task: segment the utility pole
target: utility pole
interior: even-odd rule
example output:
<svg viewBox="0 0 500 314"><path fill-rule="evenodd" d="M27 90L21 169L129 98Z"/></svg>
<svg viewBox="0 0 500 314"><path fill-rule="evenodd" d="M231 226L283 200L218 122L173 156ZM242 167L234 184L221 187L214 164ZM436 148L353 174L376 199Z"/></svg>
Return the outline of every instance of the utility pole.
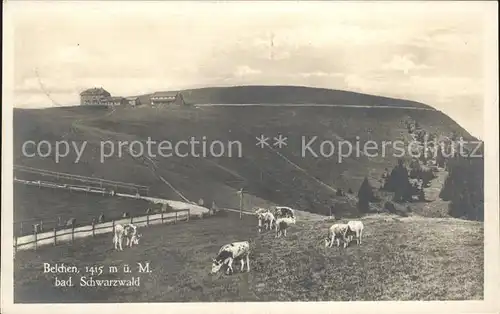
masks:
<svg viewBox="0 0 500 314"><path fill-rule="evenodd" d="M242 219L243 203L243 188L241 188L238 192L240 196L240 219Z"/></svg>

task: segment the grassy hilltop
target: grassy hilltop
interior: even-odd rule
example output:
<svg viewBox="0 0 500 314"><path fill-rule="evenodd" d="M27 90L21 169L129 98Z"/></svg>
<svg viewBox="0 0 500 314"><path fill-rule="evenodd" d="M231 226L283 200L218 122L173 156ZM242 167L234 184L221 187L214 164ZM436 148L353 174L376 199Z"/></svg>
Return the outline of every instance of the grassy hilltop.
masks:
<svg viewBox="0 0 500 314"><path fill-rule="evenodd" d="M371 95L347 91L299 86L256 86L209 87L204 88L181 90L186 103L189 104L273 104L277 105L284 104L335 104L365 106L375 106L379 105L408 107L431 108L431 107L422 103L402 99L398 99ZM150 103L149 98L151 94L147 94L139 96L143 103Z"/></svg>
<svg viewBox="0 0 500 314"><path fill-rule="evenodd" d="M358 141L361 147L368 139L379 143L379 152L383 141L410 140L404 121L410 118L418 121L424 129L441 134L460 133L467 139L472 137L447 116L438 111L395 109L302 106L296 107L282 107L278 105L267 107L196 107L153 109L146 106L135 108L125 108L114 111L98 108L73 107L37 110L14 110L14 159L16 164L133 183L150 186L152 195L179 200L179 195L159 179L160 175L190 200L204 199L207 205L214 200L219 206L236 208L240 205L237 190L243 187L247 193L245 207L275 203L286 204L305 211L327 214L331 205L337 202L343 216L357 215L355 206L344 197L335 196L335 188L356 192L366 175L376 189L380 186L379 179L385 167L391 168L397 163L390 145L386 150L386 156L369 157L358 153L355 146ZM338 103L349 97L348 104L375 103L387 98L352 93L300 87L251 87L199 89L187 93L187 102L190 95L201 101L250 103L263 100L262 95L273 95L268 102L278 103L277 95L282 95L284 103L306 101L301 95L311 95L311 100ZM140 141L144 143L149 137L156 142L188 140L192 136L199 140L205 137L208 143L215 140L241 142L242 157L199 158L193 157L152 157L158 168L152 171L148 161L135 159L125 152L119 157L117 141ZM21 155L21 145L25 140L76 141L80 146L83 140L88 142L79 164L73 163L76 157L73 152L56 163L55 156L28 158ZM312 148L316 153L320 153L320 142L327 140L337 144L341 140L350 141L354 146L352 154L339 162L337 151L330 157L307 155L301 157L302 137L308 142L314 136L318 137ZM273 150L256 147L256 137L262 134L271 138L281 133L288 138L288 146ZM104 140L114 141L116 149L114 155L101 163L99 159L100 149L99 143ZM396 106L425 106L409 101L390 100Z"/></svg>

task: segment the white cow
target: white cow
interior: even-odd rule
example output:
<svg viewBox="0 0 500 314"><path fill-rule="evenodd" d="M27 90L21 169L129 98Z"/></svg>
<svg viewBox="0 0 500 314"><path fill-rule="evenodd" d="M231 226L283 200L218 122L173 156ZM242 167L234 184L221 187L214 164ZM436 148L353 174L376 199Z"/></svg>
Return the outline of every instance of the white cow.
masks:
<svg viewBox="0 0 500 314"><path fill-rule="evenodd" d="M123 251L122 243L124 237L126 240L126 247L132 247L132 245L138 245L140 239L142 235L137 232L137 227L131 224L127 224L124 226L119 224L115 226L115 230L114 234L113 239L115 250Z"/></svg>
<svg viewBox="0 0 500 314"><path fill-rule="evenodd" d="M287 230L289 226L296 223L296 221L295 217L287 217L283 218L280 218L276 219L275 224L276 238L282 237L281 236L282 234L286 237Z"/></svg>
<svg viewBox="0 0 500 314"><path fill-rule="evenodd" d="M244 241L240 242L234 242L230 244L227 244L221 247L216 257L212 261L212 266L211 273L214 274L220 270L223 265L227 265L226 274L233 273L232 262L238 258L241 262L241 271L245 270L244 269L245 258L246 260L247 268L247 272L251 271L250 270L249 260L250 246L248 241Z"/></svg>
<svg viewBox="0 0 500 314"><path fill-rule="evenodd" d="M336 241L338 248L340 245L340 239L342 239L344 243L344 248L346 248L348 244L347 233L350 227L346 224L333 224L329 229L327 238L325 240L325 247L330 247L330 249L333 245L334 241Z"/></svg>
<svg viewBox="0 0 500 314"><path fill-rule="evenodd" d="M275 218L273 214L270 212L263 212L258 215L258 222L259 234L261 231L262 225L264 225L266 229L267 230L271 229L273 226L275 222Z"/></svg>
<svg viewBox="0 0 500 314"><path fill-rule="evenodd" d="M276 206L274 212L275 217L277 218L281 218L281 217L285 218L287 217L291 218L295 217L294 212L294 211L292 208L284 206Z"/></svg>
<svg viewBox="0 0 500 314"><path fill-rule="evenodd" d="M263 213L268 212L269 212L269 209L265 208L255 207L254 210L256 215L258 216Z"/></svg>
<svg viewBox="0 0 500 314"><path fill-rule="evenodd" d="M348 242L349 244L352 240L354 234L356 237L356 241L359 246L361 244L361 240L364 227L363 223L360 221L356 220L354 221L350 221L347 223L348 229L347 234L348 238Z"/></svg>

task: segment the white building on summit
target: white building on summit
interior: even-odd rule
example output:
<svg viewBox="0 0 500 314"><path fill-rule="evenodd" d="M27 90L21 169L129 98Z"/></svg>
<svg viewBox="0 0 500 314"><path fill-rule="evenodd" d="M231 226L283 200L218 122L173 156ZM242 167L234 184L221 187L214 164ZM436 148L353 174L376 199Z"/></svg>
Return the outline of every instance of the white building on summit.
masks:
<svg viewBox="0 0 500 314"><path fill-rule="evenodd" d="M85 106L103 106L107 105L108 101L108 100L111 96L111 94L107 91L101 87L99 88L92 88L85 90L84 91L80 93L80 105Z"/></svg>

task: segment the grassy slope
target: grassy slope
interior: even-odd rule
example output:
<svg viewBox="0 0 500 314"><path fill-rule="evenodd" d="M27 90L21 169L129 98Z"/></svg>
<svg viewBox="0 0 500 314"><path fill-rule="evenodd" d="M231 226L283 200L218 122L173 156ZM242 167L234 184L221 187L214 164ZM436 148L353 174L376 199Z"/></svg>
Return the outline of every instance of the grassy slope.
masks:
<svg viewBox="0 0 500 314"><path fill-rule="evenodd" d="M16 184L14 190L14 202L15 206L14 217L14 221L20 221L26 219L32 219L43 220L45 231L52 230L57 224L57 216L61 217L61 221L64 223L71 218L76 218L78 225L89 225L93 218L97 220L100 214L104 213L106 219L115 219L121 216L122 212L128 212L133 216L143 215L148 207L151 206L149 202L141 200L127 199L115 197L81 193L62 190L56 190L48 188L40 188ZM25 224L22 235L30 232L31 228L30 224ZM20 230L20 225L15 225L14 230L16 236Z"/></svg>
<svg viewBox="0 0 500 314"><path fill-rule="evenodd" d="M447 219L406 218L397 220L380 216L365 218L365 236L362 246L354 245L346 250L335 248L326 250L320 242L330 223L326 222L299 222L289 233L287 239L276 239L269 233L257 235L255 217L246 216L240 221L234 213L226 217L216 217L177 225L152 227L142 230L144 237L140 246L120 252L113 252L110 235L77 241L74 246L67 245L17 253L15 267L15 302L116 302L218 301L377 300L446 300L481 299L483 295L483 223ZM46 261L77 265L82 268L87 265L118 265L149 261L153 269L152 273L141 276L141 287L125 288L54 288L51 283L55 275L42 273L41 268ZM251 273L236 273L231 276L209 276L210 261L221 245L229 241L252 239ZM100 278L129 278L128 274L103 274Z"/></svg>
<svg viewBox="0 0 500 314"><path fill-rule="evenodd" d="M90 108L65 108L33 111L25 110L15 110L15 162L24 165L141 184L151 186L151 194L179 200L177 195L155 177L147 167L124 153L122 158L115 156L99 163L99 140L145 140L149 137L156 141L167 140L174 142L187 139L191 136L201 139L204 135L209 140L237 140L243 143L243 158L237 158L156 158L160 169L158 173L168 180L189 199L198 200L201 196L209 204L214 199L220 206L239 207L239 201L236 192L243 185L247 191L246 208L266 202L286 204L304 210L326 213L333 202L345 202L345 199L336 197L333 191L320 185L315 178L335 188L352 189L356 192L365 175L369 175L375 187L384 168L393 166L396 162L388 148L386 158L379 157L353 156L338 163L336 154L330 158L300 157L301 136L319 136L318 140L329 140L336 142L343 139L355 142L358 135L362 146L363 141L372 140L379 142L408 138L403 121L409 117L416 118L425 129L432 129L448 135L453 130L465 132L449 118L440 112L401 110L311 107L285 108L274 107L252 108L248 107L234 108L206 107L202 108L154 110L147 108L137 108L117 111L112 114ZM23 158L20 154L20 145L26 139L73 140L80 142L85 139L88 143L81 162L74 165L74 156L68 156L57 163L51 158ZM255 136L262 134L274 136L280 133L288 137L288 146L279 151L306 172L299 171L273 152L255 147ZM355 210L346 205L344 215L355 214ZM319 152L319 143L313 148Z"/></svg>

